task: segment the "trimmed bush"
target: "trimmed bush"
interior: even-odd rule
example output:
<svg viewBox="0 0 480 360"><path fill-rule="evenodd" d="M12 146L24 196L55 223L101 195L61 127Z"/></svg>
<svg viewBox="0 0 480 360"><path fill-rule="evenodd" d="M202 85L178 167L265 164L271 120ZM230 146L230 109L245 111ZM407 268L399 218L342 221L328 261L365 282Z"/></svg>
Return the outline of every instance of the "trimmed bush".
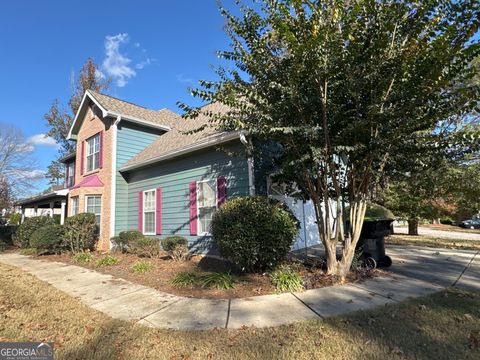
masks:
<svg viewBox="0 0 480 360"><path fill-rule="evenodd" d="M54 225L55 223L51 217L41 216L36 217L26 218L24 222L18 228L15 234L14 239L14 243L19 246L23 248L28 248L30 245L30 238L34 232L42 227L49 225Z"/></svg>
<svg viewBox="0 0 480 360"><path fill-rule="evenodd" d="M112 238L111 240L114 244L114 249L123 253L127 253L132 246L133 242L134 243L138 240L144 237L142 233L140 231L136 230L126 230L128 231L124 231L120 232L118 236Z"/></svg>
<svg viewBox="0 0 480 360"><path fill-rule="evenodd" d="M271 268L283 260L290 250L299 230L299 223L289 208L278 201L262 196L238 198L227 201L213 216L211 227L213 238L223 256L246 272L262 271L267 268Z"/></svg>
<svg viewBox="0 0 480 360"><path fill-rule="evenodd" d="M131 242L129 246L131 252L139 256L144 257L148 257L150 258L159 256L160 251L160 247L159 240L154 237L148 237L141 235L143 236Z"/></svg>
<svg viewBox="0 0 480 360"><path fill-rule="evenodd" d="M187 260L189 252L188 251L188 242L184 237L180 236L169 236L161 240L161 244L162 248L166 251L171 258L176 261L183 260Z"/></svg>
<svg viewBox="0 0 480 360"><path fill-rule="evenodd" d="M64 232L64 228L60 225L55 224L53 225L47 225L38 229L34 231L30 239L30 246L37 249L38 254L47 253L58 253L62 251L65 247L63 240Z"/></svg>
<svg viewBox="0 0 480 360"><path fill-rule="evenodd" d="M81 213L65 219L65 229L64 242L72 252L79 252L87 250L93 250L98 239L97 228L95 221L95 215L90 213Z"/></svg>

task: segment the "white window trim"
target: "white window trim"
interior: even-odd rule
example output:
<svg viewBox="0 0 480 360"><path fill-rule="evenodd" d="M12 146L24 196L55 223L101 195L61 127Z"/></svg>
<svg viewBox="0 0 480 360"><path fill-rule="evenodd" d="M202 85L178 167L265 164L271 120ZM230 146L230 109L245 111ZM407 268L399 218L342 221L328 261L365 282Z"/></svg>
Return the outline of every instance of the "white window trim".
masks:
<svg viewBox="0 0 480 360"><path fill-rule="evenodd" d="M100 133L97 133L90 137L85 140L85 160L84 158L85 164L85 173L90 173L99 169L100 169L100 154L102 150L101 148L102 144L100 142L100 137L101 137ZM98 145L98 151L91 154L88 154L90 146L89 145L89 140L94 140L95 138L99 138L97 139ZM88 157L92 156L92 168L90 171L88 168ZM95 167L95 156L97 156L99 165L98 167ZM94 148L95 150L95 145Z"/></svg>
<svg viewBox="0 0 480 360"><path fill-rule="evenodd" d="M156 217L157 205L157 189L155 188L143 191L142 202L142 234L145 235L156 235L156 229L157 221ZM146 232L145 229L145 219L146 221L145 212L145 200L146 196L144 195L148 192L154 192L154 211L153 209L154 217L154 231L152 232ZM149 211L147 212L153 212L151 211L153 210Z"/></svg>
<svg viewBox="0 0 480 360"><path fill-rule="evenodd" d="M218 209L218 186L217 184L218 180L216 179L207 179L205 180L197 181L196 184L196 201L197 217L196 222L197 220L197 236L211 236L211 233L207 231L203 232L200 232L200 226L199 205L198 207L199 201L198 203L199 195L199 184L202 183L214 182L215 202L215 208Z"/></svg>
<svg viewBox="0 0 480 360"><path fill-rule="evenodd" d="M89 212L87 211L88 205L88 197L100 197L100 224L98 224L99 228L101 228L102 214L103 207L102 200L102 195L100 194L88 194L84 196L84 212L87 213ZM94 214L95 216L98 214Z"/></svg>
<svg viewBox="0 0 480 360"><path fill-rule="evenodd" d="M73 196L75 197L71 197L71 208L70 212L71 216L77 215L79 212L79 197L77 196ZM77 203L76 206L77 213L75 215L74 211L75 207L74 206L74 201L75 199Z"/></svg>

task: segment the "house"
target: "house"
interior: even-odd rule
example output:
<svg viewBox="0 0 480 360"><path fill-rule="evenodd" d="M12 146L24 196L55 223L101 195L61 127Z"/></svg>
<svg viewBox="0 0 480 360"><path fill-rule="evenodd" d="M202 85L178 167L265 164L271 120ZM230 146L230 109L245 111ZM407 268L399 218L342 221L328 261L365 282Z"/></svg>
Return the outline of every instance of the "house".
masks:
<svg viewBox="0 0 480 360"><path fill-rule="evenodd" d="M108 250L111 246L110 239L124 230L137 229L147 236L165 236L175 234L186 237L192 248L204 249L209 243L209 225L214 211L229 197L248 195L253 187L244 145L241 141L241 134L236 132L218 132L208 126L201 131L188 134L183 132L197 129L209 122L205 115L194 120L186 120L168 109L152 110L89 90L85 94L68 135L69 139L76 141L76 152L62 159L66 170L65 183L69 193L65 195L64 216L71 216L83 212L89 212L95 214L99 228L99 250ZM213 111L227 111L224 107L211 103L206 110ZM50 202L47 196L44 203Z"/></svg>
<svg viewBox="0 0 480 360"><path fill-rule="evenodd" d="M186 120L168 109L152 110L110 96L87 90L68 134L69 139L76 141L76 152L62 159L66 169L65 192L62 199L58 200L58 193L48 194L41 199L44 204L61 204L62 218L84 212L95 214L99 230L99 250L111 249L110 239L125 230L137 229L146 235L162 237L174 234L184 236L193 250L202 251L210 247L209 227L214 211L228 198L251 195L267 193L267 176L261 164L255 168L253 158L248 155L245 136L240 132L218 132L209 125L209 120L204 114L193 120ZM204 107L205 112L227 112L226 106L213 103ZM24 204L35 205L35 198L23 200ZM304 206L295 210L298 204L292 203L294 210L305 214ZM201 131L187 132L203 127Z"/></svg>

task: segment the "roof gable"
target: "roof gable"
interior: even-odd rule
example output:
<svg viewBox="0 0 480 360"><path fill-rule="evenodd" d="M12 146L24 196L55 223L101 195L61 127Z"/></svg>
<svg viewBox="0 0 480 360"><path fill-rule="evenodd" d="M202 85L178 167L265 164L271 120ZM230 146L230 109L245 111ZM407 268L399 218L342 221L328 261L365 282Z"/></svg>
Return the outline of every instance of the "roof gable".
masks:
<svg viewBox="0 0 480 360"><path fill-rule="evenodd" d="M91 90L87 90L84 95L69 132L67 139L75 139L82 124L89 107L93 104L100 110L103 117L119 118L122 120L133 122L149 127L161 129L168 132L178 119L179 115L167 109L163 109L159 111L149 109L106 95L95 92Z"/></svg>

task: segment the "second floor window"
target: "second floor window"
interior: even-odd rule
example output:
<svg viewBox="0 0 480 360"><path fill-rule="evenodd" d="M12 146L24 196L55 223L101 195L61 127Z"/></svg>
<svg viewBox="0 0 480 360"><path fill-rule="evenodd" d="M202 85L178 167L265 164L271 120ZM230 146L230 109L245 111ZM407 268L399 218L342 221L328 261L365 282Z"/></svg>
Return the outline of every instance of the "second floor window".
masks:
<svg viewBox="0 0 480 360"><path fill-rule="evenodd" d="M97 134L86 140L86 172L89 172L99 168L100 166L100 134Z"/></svg>
<svg viewBox="0 0 480 360"><path fill-rule="evenodd" d="M75 163L73 162L71 162L66 165L66 187L69 188L73 186L74 185L75 173Z"/></svg>

